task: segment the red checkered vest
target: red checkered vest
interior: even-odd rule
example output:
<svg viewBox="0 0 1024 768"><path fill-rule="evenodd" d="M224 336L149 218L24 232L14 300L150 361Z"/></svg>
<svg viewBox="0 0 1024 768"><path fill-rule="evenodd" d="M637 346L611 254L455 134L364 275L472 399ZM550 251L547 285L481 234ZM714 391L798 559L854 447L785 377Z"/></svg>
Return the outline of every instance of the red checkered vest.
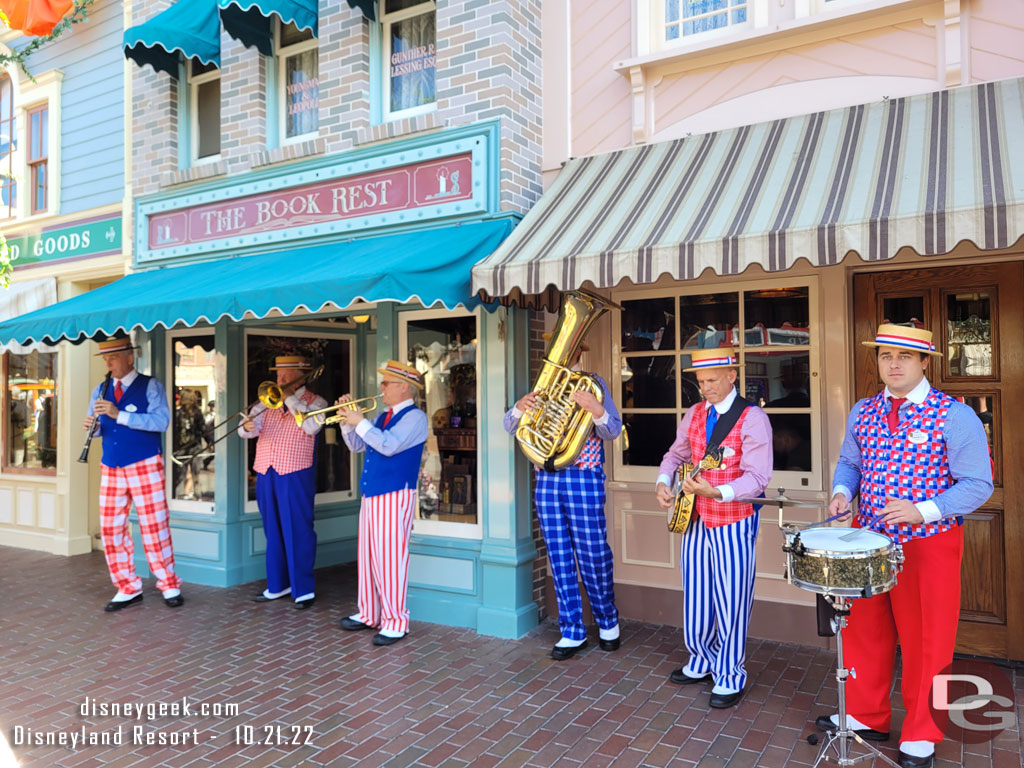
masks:
<svg viewBox="0 0 1024 768"><path fill-rule="evenodd" d="M587 469L591 470L596 469L603 471L604 459L604 451L603 440L598 437L592 429L579 455L572 466L581 469Z"/></svg>
<svg viewBox="0 0 1024 768"><path fill-rule="evenodd" d="M269 468L273 467L277 473L283 475L305 469L312 466L316 441L316 435L309 435L296 424L294 415L283 408L264 411L261 431L257 443L254 470L260 474L265 474ZM307 389L299 399L308 405L313 406L318 396Z"/></svg>
<svg viewBox="0 0 1024 768"><path fill-rule="evenodd" d="M923 538L950 530L963 523L962 516L936 523L883 525L878 514L885 505L887 496L909 499L915 502L931 499L953 485L943 431L947 414L956 401L932 387L922 405L908 403L895 433L890 433L887 420L890 406L883 392L863 402L859 409L854 429L861 451L861 477L858 519L860 525L885 534L898 543L917 538ZM922 442L914 443L909 440L910 433L923 433L927 438Z"/></svg>
<svg viewBox="0 0 1024 768"><path fill-rule="evenodd" d="M730 448L735 453L725 458L718 469L702 471L701 475L714 487L732 482L743 475L740 465L742 454L741 427L751 408L747 407L721 444L722 448ZM723 526L740 521L754 514L753 505L734 502L722 502L697 496L695 500L695 510L702 518L705 526L710 528ZM689 438L693 460L698 461L704 454L707 446L706 425L707 410L698 405L689 426Z"/></svg>

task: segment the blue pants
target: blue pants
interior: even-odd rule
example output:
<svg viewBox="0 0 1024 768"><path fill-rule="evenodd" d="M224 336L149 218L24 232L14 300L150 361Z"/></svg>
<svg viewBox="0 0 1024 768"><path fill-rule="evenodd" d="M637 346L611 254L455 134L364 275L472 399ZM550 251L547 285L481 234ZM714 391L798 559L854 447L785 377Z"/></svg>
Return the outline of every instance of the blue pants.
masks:
<svg viewBox="0 0 1024 768"><path fill-rule="evenodd" d="M540 525L547 547L559 612L559 624L563 637L575 640L586 639L586 629L583 623L582 602L578 586L577 567L582 578L595 620L601 629L610 629L618 625L618 614L614 600L613 577L613 556L606 539L606 521L604 512L605 486L603 472L572 467L556 472L537 471L535 499Z"/></svg>
<svg viewBox="0 0 1024 768"><path fill-rule="evenodd" d="M703 676L711 672L716 685L738 691L746 684L745 644L753 602L756 561L756 540L759 524L759 512L741 521L720 527L706 528L700 516L695 516L683 537L681 564L684 592L684 619L685 641L691 657L684 671L692 676Z"/></svg>
<svg viewBox="0 0 1024 768"><path fill-rule="evenodd" d="M272 467L264 474L257 474L256 494L266 539L266 571L268 592L276 593L291 587L293 597L297 598L314 593L314 568L317 539L313 522L315 487L315 464L309 468L280 476Z"/></svg>

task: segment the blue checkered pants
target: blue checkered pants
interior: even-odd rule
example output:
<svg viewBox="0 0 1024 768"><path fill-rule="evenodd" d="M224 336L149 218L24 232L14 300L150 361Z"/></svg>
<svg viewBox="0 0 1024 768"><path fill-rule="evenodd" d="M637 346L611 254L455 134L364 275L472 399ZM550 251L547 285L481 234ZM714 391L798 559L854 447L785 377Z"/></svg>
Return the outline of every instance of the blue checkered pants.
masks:
<svg viewBox="0 0 1024 768"><path fill-rule="evenodd" d="M685 642L691 656L684 672L698 678L711 672L716 685L738 691L744 687L747 677L745 667L745 644L753 602L756 565L756 540L759 524L759 512L745 519L725 526L707 528L699 516L694 517L683 537L681 564L684 592L684 620Z"/></svg>
<svg viewBox="0 0 1024 768"><path fill-rule="evenodd" d="M577 567L587 593L594 618L601 629L610 629L618 625L618 614L614 601L613 576L613 556L606 539L605 498L605 477L603 471L571 467L557 472L537 471L535 501L541 528L547 548L556 594L562 637L580 641L586 638L577 574Z"/></svg>

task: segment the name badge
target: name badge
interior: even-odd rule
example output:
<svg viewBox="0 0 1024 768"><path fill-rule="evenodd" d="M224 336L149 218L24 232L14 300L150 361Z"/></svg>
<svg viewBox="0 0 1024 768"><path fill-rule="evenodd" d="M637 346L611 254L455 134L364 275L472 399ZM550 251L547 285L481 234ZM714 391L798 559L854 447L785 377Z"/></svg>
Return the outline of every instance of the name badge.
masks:
<svg viewBox="0 0 1024 768"><path fill-rule="evenodd" d="M911 443L917 444L921 444L925 443L928 439L927 434L922 431L918 430L912 430L909 435L908 438Z"/></svg>
<svg viewBox="0 0 1024 768"><path fill-rule="evenodd" d="M730 457L735 455L735 450L727 446L723 448L723 457Z"/></svg>
<svg viewBox="0 0 1024 768"><path fill-rule="evenodd" d="M123 409L127 412L133 413L137 411L137 406L133 404L129 404Z"/></svg>

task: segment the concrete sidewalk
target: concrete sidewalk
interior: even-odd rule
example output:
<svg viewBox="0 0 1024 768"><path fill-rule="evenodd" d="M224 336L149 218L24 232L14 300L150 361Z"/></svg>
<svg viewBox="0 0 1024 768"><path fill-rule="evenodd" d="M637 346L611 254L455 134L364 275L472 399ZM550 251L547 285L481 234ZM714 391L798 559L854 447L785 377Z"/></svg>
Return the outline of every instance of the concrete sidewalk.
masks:
<svg viewBox="0 0 1024 768"><path fill-rule="evenodd" d="M557 663L547 656L559 633L550 620L522 640L508 641L481 636L471 631L415 622L409 638L390 648L372 647L369 632L343 633L336 620L354 611L356 570L351 566L318 570L317 605L301 612L284 602L259 605L248 600L263 584L221 589L185 584L186 605L169 610L148 579L143 604L108 615L101 608L113 594L101 553L67 558L0 547L0 638L4 650L0 680L0 729L10 742L13 736L112 739L120 733L125 744L13 747L21 766L36 768L264 766L617 766L779 767L811 765L818 750L805 741L816 715L835 710L834 654L814 648L753 640L748 645L749 690L739 705L726 711L708 709L709 686L675 687L666 677L685 660L681 628L624 622L622 649L606 654L593 645L571 661ZM1020 727L979 746L946 741L938 749L938 767L1019 768L1023 752ZM1024 718L1024 670L1005 670L1015 686L1019 724ZM885 753L895 757L900 711ZM127 711L142 706L141 719Z"/></svg>

